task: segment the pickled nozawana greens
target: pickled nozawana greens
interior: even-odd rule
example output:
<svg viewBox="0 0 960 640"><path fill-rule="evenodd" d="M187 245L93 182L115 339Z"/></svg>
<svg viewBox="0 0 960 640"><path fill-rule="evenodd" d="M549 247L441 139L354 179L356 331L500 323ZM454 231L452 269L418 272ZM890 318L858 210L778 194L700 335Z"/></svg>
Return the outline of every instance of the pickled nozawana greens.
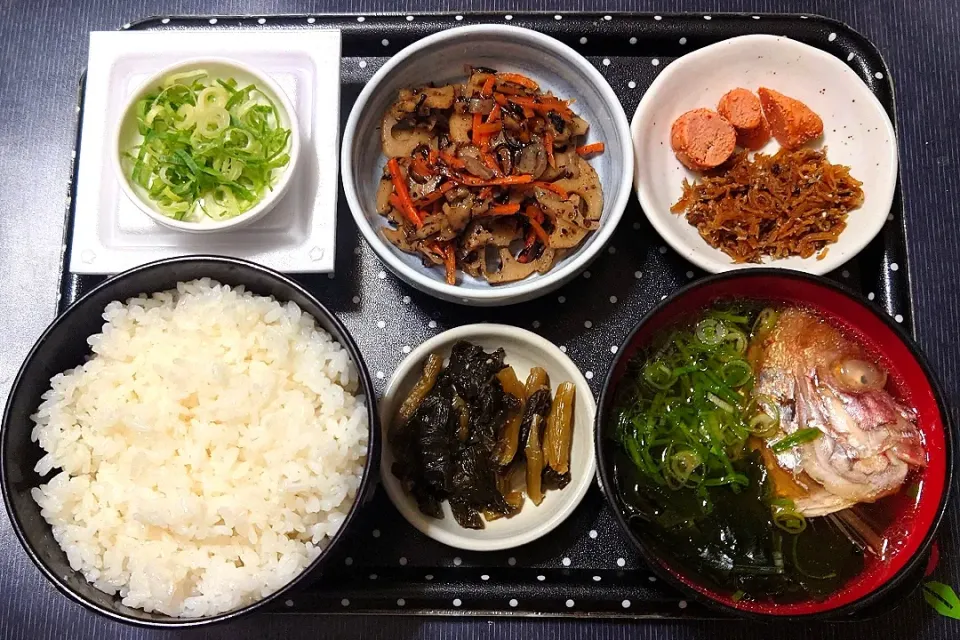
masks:
<svg viewBox="0 0 960 640"><path fill-rule="evenodd" d="M518 514L527 499L539 506L549 490L562 489L570 482L570 461L574 423L575 385L564 381L553 395L546 370L535 366L522 384L513 368L505 364L503 348L492 352L462 340L453 346L447 366L439 355L431 354L424 363L423 373L401 406L387 437L395 458L391 471L406 492L415 499L421 512L434 518L444 518L442 503L447 501L458 525L479 530L489 521Z"/></svg>

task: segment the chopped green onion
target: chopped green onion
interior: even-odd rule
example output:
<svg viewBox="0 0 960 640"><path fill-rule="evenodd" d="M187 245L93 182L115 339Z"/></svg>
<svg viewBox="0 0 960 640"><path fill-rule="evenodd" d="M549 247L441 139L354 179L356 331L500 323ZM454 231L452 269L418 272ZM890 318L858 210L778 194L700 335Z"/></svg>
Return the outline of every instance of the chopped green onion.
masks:
<svg viewBox="0 0 960 640"><path fill-rule="evenodd" d="M704 484L708 486L719 486L731 484L745 486L749 485L749 480L745 475L738 473L732 473L718 478L708 479L704 481Z"/></svg>
<svg viewBox="0 0 960 640"><path fill-rule="evenodd" d="M819 437L823 433L817 428L801 428L772 445L773 453L781 453L790 449L795 446L813 441Z"/></svg>
<svg viewBox="0 0 960 640"><path fill-rule="evenodd" d="M753 326L752 333L753 336L757 336L765 334L772 330L778 319L780 313L771 308L764 308L759 314Z"/></svg>
<svg viewBox="0 0 960 640"><path fill-rule="evenodd" d="M748 427L751 433L759 437L766 438L776 433L778 425L777 421L771 416L765 413L760 413L749 420Z"/></svg>
<svg viewBox="0 0 960 640"><path fill-rule="evenodd" d="M749 485L749 479L733 463L747 455L746 443L752 432L748 422L755 414L744 412L753 378L751 367L744 357L753 316L733 309L709 309L694 325L673 330L657 341L648 353L632 360L624 381L629 397L619 403L618 436L626 453L639 472L657 484L674 490L726 486L735 492ZM707 499L703 508L711 508Z"/></svg>
<svg viewBox="0 0 960 640"><path fill-rule="evenodd" d="M738 354L743 354L746 352L748 345L748 338L744 332L735 328L728 328L728 332L724 340L731 343Z"/></svg>
<svg viewBox="0 0 960 640"><path fill-rule="evenodd" d="M695 330L698 340L704 344L709 345L716 345L722 342L725 338L727 334L727 330L726 325L716 318L707 318L698 323Z"/></svg>
<svg viewBox="0 0 960 640"><path fill-rule="evenodd" d="M204 69L196 69L169 75L165 78L162 84L163 87L168 87L179 84L181 85L190 86L206 77L207 73Z"/></svg>
<svg viewBox="0 0 960 640"><path fill-rule="evenodd" d="M753 376L752 370L748 362L744 360L732 360L725 363L721 369L720 376L725 385L736 388L743 386L752 380Z"/></svg>
<svg viewBox="0 0 960 640"><path fill-rule="evenodd" d="M696 469L703 463L697 453L691 450L677 452L667 458L667 468L669 471L669 475L678 480L681 485L686 484L693 474Z"/></svg>
<svg viewBox="0 0 960 640"><path fill-rule="evenodd" d="M803 532L807 526L806 518L798 512L792 500L784 499L776 499L771 502L771 509L773 521L776 526L787 533L795 535Z"/></svg>
<svg viewBox="0 0 960 640"><path fill-rule="evenodd" d="M718 407L728 413L734 413L734 407L714 394L709 391L706 395L707 399L714 403Z"/></svg>
<svg viewBox="0 0 960 640"><path fill-rule="evenodd" d="M132 181L168 216L174 219L196 221L205 216L219 220L229 219L247 211L260 202L275 183L275 172L289 163L290 130L282 127L276 105L253 84L238 90L233 78L211 80L204 69L196 69L168 76L155 91L138 102L136 111L142 143L121 155Z"/></svg>
<svg viewBox="0 0 960 640"><path fill-rule="evenodd" d="M658 389L664 390L670 388L676 380L671 369L660 361L651 361L645 366L643 375L648 384Z"/></svg>
<svg viewBox="0 0 960 640"><path fill-rule="evenodd" d="M753 435L764 438L769 438L778 432L779 428L780 412L775 400L770 395L760 394L753 397L746 410L746 414L754 416L748 421L748 428Z"/></svg>

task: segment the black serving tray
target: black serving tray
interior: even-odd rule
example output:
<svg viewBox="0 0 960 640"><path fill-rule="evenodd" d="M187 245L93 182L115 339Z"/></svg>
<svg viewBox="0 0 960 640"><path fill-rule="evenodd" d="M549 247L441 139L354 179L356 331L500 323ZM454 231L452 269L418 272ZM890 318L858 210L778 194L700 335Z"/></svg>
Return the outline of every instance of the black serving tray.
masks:
<svg viewBox="0 0 960 640"><path fill-rule="evenodd" d="M396 512L382 488L362 507L324 576L273 609L276 613L426 614L663 618L720 617L656 581L621 533L595 485L574 514L551 534L525 546L502 552L468 552L447 547L420 534ZM335 274L294 276L342 320L359 344L380 393L394 368L409 350L437 332L462 324L484 321L506 322L531 329L561 346L584 372L596 394L618 346L641 316L663 297L704 273L675 254L652 229L633 198L606 251L576 280L542 299L500 309L467 308L433 299L397 280L362 242L341 192ZM895 119L893 89L885 63L873 44L845 25L819 16L727 14L564 14L545 14L216 16L151 18L122 27L137 30L238 29L295 30L333 28L342 30L341 127L365 83L388 58L412 42L442 29L477 23L502 23L531 28L561 40L585 55L610 82L629 117L657 73L678 56L727 38L756 32L784 35L822 49L846 61ZM890 218L880 234L858 257L828 277L862 293L912 332L912 302L901 189L897 188ZM59 310L63 309L105 278L68 272L74 213L71 203L66 214ZM888 609L918 583L915 578L859 619Z"/></svg>

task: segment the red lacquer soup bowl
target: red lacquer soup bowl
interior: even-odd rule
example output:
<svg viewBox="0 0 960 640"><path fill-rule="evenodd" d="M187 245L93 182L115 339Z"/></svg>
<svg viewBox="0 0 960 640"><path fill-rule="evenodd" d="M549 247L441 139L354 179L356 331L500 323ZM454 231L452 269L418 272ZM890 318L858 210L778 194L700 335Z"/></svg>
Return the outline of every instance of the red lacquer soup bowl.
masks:
<svg viewBox="0 0 960 640"><path fill-rule="evenodd" d="M677 291L646 315L626 339L607 377L601 396L596 433L599 477L607 500L623 529L654 572L666 582L707 605L737 615L756 618L843 618L874 605L919 575L918 566L924 559L946 507L954 463L953 442L941 393L925 359L914 342L890 317L849 291L825 279L787 270L758 268L731 272L706 278ZM888 389L900 402L915 409L927 454L927 467L913 471L909 480L919 488L916 498L900 493L884 499L893 517L884 533L900 543L881 561L867 552L862 571L825 599L777 603L755 599L734 600L733 596L704 585L693 572L670 565L669 558L656 555L637 530L642 524L629 524L613 478L613 452L621 445L610 436L617 388L631 358L648 347L651 340L669 327L691 319L719 300L794 305L813 309L878 358L889 372Z"/></svg>

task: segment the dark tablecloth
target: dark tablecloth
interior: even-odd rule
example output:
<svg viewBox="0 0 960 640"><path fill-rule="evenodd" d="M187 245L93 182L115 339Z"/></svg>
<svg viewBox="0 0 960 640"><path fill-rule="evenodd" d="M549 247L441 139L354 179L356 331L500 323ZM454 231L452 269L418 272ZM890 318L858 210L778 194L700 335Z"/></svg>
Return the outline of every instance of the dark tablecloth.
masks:
<svg viewBox="0 0 960 640"><path fill-rule="evenodd" d="M536 0L464 2L449 0L262 1L204 0L175 2L103 0L4 0L0 9L0 339L0 397L6 395L21 359L55 313L64 207L74 132L77 81L85 65L88 31L110 29L149 15L311 13L522 11L718 11L819 13L848 23L875 43L891 68L896 89L897 113L917 336L940 375L953 423L960 423L960 295L957 291L960 247L960 153L960 3L955 0L843 0L667 1ZM759 625L729 622L689 623L568 620L262 615L183 636L242 639L273 637L470 638L489 637L535 640L563 637L611 640L616 638L685 639L714 637L853 640L878 638L947 640L960 637L960 622L937 616L915 592L896 611L870 622L827 625ZM62 597L44 580L17 543L5 517L0 517L0 638L160 638L162 633L129 628L101 619ZM956 516L960 496L955 494L939 538L942 559L935 577L960 589L960 522Z"/></svg>

